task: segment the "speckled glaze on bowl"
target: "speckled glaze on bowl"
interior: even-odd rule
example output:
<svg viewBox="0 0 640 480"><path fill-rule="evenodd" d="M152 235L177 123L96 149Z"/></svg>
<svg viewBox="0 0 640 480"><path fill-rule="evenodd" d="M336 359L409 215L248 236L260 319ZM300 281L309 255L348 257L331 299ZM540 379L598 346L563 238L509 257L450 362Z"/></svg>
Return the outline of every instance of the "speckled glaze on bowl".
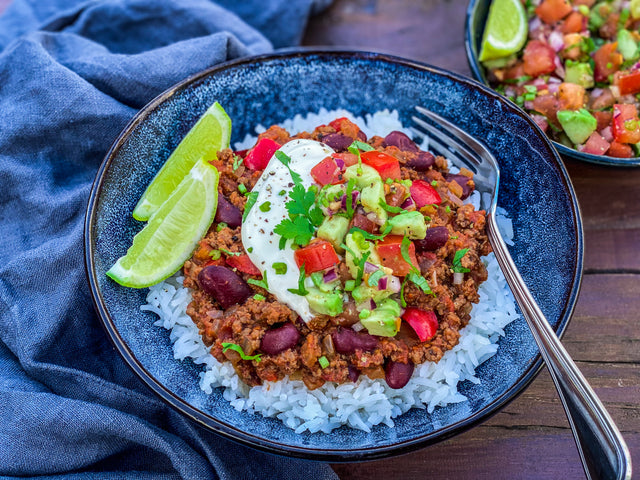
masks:
<svg viewBox="0 0 640 480"><path fill-rule="evenodd" d="M320 108L346 108L359 115L387 108L397 110L403 122L409 125L413 107L418 103L452 120L490 146L502 169L499 204L511 214L518 242L510 250L522 274L550 322L559 334L564 331L576 301L582 272L583 241L581 220L575 196L562 162L548 140L526 115L484 86L460 76L428 66L385 55L354 52L297 50L232 62L191 77L158 97L139 113L116 140L99 171L89 201L85 229L85 242L87 271L96 307L107 331L119 352L145 383L165 401L206 428L243 443L272 452L317 460L352 461L377 458L405 452L445 439L487 418L516 396L533 378L542 364L537 349L524 320L509 324L497 354L477 369L481 384L461 383L459 388L469 401L437 409L431 414L415 408L395 420L395 428L379 425L369 433L343 427L330 433L296 434L277 420L234 410L217 389L212 395L203 394L198 385L198 368L192 363L174 361L168 331L154 325L154 314L139 311L148 291L123 288L104 276L107 269L129 248L133 235L143 226L130 216L138 198L170 152L211 103L219 100L233 120L232 143L241 139L258 124L267 125Z"/></svg>
<svg viewBox="0 0 640 480"><path fill-rule="evenodd" d="M478 58L482 38L491 0L470 0L466 15L465 30L465 48L468 62L474 78L487 85L489 84L486 77L484 67L479 63ZM600 156L582 152L568 147L558 142L552 141L553 144L558 151L563 156L591 163L610 166L627 167L640 167L640 157L626 159L607 156Z"/></svg>

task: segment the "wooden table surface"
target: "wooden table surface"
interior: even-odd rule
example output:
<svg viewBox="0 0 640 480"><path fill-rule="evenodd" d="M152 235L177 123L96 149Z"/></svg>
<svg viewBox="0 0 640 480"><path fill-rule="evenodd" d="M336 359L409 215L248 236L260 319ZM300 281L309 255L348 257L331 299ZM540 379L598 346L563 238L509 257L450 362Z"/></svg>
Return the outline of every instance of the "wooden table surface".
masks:
<svg viewBox="0 0 640 480"><path fill-rule="evenodd" d="M585 239L584 277L577 305L563 342L617 423L630 448L636 469L640 472L640 168L630 169L601 167L566 159L565 163L576 191L583 216ZM527 389L503 410L482 424L445 442L398 457L373 462L333 465L341 480L414 479L585 479L569 426L549 375L543 370ZM464 18L468 0L334 0L334 4L325 12L311 20L304 41L304 45L330 45L385 52L428 63L470 76L464 50ZM1 13L11 0L0 0Z"/></svg>
<svg viewBox="0 0 640 480"><path fill-rule="evenodd" d="M576 191L583 217L585 240L584 276L577 306L563 340L564 344L605 405L620 429L631 451L636 472L640 472L640 169L602 167L566 159L565 163ZM342 480L413 479L581 479L585 477L567 420L549 375L544 369L527 389L503 410L482 424L445 442L398 457L366 463L333 465ZM336 0L330 9L311 21L304 40L304 45L330 45L385 52L435 65L470 76L464 48L464 22L468 0Z"/></svg>

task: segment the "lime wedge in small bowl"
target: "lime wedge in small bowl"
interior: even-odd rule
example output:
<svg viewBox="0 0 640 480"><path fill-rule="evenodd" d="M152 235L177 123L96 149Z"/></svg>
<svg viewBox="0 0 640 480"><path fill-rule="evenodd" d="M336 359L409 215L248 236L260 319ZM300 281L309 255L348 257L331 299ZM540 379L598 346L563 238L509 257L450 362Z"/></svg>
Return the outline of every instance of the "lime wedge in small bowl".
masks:
<svg viewBox="0 0 640 480"><path fill-rule="evenodd" d="M219 175L217 169L205 160L199 160L191 169L160 207L151 216L147 225L135 235L132 246L128 250L125 256L121 257L105 274L123 286L137 288L147 287L158 283L179 270L192 253L198 242L204 235L214 219L217 207Z"/></svg>
<svg viewBox="0 0 640 480"><path fill-rule="evenodd" d="M196 163L200 159L210 160L216 157L216 152L229 146L231 131L231 120L219 103L215 102L200 118L174 150L147 188L133 211L133 217L138 220L145 221L160 207Z"/></svg>
<svg viewBox="0 0 640 480"><path fill-rule="evenodd" d="M525 9L520 0L493 0L490 7L486 26L484 32L479 59L481 61L492 60L506 57L518 52L524 45L526 41L528 32L528 26Z"/></svg>

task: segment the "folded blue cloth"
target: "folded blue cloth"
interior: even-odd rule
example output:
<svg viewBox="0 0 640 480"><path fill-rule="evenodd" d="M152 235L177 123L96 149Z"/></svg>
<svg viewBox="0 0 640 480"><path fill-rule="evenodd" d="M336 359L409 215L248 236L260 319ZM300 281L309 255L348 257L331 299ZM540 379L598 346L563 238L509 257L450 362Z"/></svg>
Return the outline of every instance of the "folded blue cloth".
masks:
<svg viewBox="0 0 640 480"><path fill-rule="evenodd" d="M268 455L239 445L203 430L165 405L142 384L111 347L93 309L83 263L83 220L91 184L101 161L114 139L140 107L176 82L214 64L240 56L261 53L299 42L309 16L326 3L310 0L231 1L185 0L14 0L0 19L0 475L72 478L300 479L337 478L328 465Z"/></svg>

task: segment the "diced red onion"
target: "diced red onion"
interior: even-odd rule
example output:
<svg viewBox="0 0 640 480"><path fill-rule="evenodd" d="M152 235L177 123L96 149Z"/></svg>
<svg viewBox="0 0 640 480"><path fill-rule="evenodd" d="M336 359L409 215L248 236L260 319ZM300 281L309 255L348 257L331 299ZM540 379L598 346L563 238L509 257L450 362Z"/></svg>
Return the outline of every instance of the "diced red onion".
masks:
<svg viewBox="0 0 640 480"><path fill-rule="evenodd" d="M542 26L542 21L539 17L535 16L530 20L529 25L529 29L530 31L534 31Z"/></svg>
<svg viewBox="0 0 640 480"><path fill-rule="evenodd" d="M554 58L554 63L556 67L555 72L556 75L562 79L566 78L565 77L565 70L561 60L559 56L557 54Z"/></svg>
<svg viewBox="0 0 640 480"><path fill-rule="evenodd" d="M374 300L372 299L370 299L370 309L372 310L376 308L377 306Z"/></svg>
<svg viewBox="0 0 640 480"><path fill-rule="evenodd" d="M532 85L536 86L538 88L547 86L546 85L546 83L543 77L537 77L532 81Z"/></svg>
<svg viewBox="0 0 640 480"><path fill-rule="evenodd" d="M400 292L401 288L401 283L398 277L393 276L389 276L389 282L387 286L389 290L395 293L396 293Z"/></svg>
<svg viewBox="0 0 640 480"><path fill-rule="evenodd" d="M548 84L558 84L562 83L562 80L556 77L552 76L551 75L547 81Z"/></svg>
<svg viewBox="0 0 640 480"><path fill-rule="evenodd" d="M358 321L351 327L354 331L359 332L363 330L365 328L360 321Z"/></svg>
<svg viewBox="0 0 640 480"><path fill-rule="evenodd" d="M370 274L378 270L380 268L374 264L369 262L365 262L364 269L364 273L366 273Z"/></svg>
<svg viewBox="0 0 640 480"><path fill-rule="evenodd" d="M557 93L559 89L560 83L549 83L548 88L549 93L554 94L552 93Z"/></svg>
<svg viewBox="0 0 640 480"><path fill-rule="evenodd" d="M330 283L338 279L338 276L335 267L330 267L325 273L323 276L323 281L326 283Z"/></svg>
<svg viewBox="0 0 640 480"><path fill-rule="evenodd" d="M384 276L380 278L378 282L378 289L381 290L387 290L388 278L387 276Z"/></svg>
<svg viewBox="0 0 640 480"><path fill-rule="evenodd" d="M600 135L608 142L613 142L614 138L612 132L611 126L607 126L600 131Z"/></svg>
<svg viewBox="0 0 640 480"><path fill-rule="evenodd" d="M359 198L360 192L356 190L353 190L351 194L352 198L352 208L355 208L358 198ZM341 200L342 208L345 209L347 208L346 195L346 194L342 196Z"/></svg>
<svg viewBox="0 0 640 480"><path fill-rule="evenodd" d="M415 207L415 203L411 196L410 196L401 204L401 208L402 208L406 210L412 207Z"/></svg>
<svg viewBox="0 0 640 480"><path fill-rule="evenodd" d="M530 114L531 117L534 121L545 133L548 127L548 122L545 116L536 114Z"/></svg>
<svg viewBox="0 0 640 480"><path fill-rule="evenodd" d="M564 48L564 44L563 35L561 32L554 30L549 36L548 40L549 44L554 50L555 52L559 52Z"/></svg>
<svg viewBox="0 0 640 480"><path fill-rule="evenodd" d="M340 170L343 170L345 166L344 160L338 157L333 157L334 160L336 164Z"/></svg>
<svg viewBox="0 0 640 480"><path fill-rule="evenodd" d="M638 62L631 67L630 70L632 70L632 71L640 69L640 61Z"/></svg>
<svg viewBox="0 0 640 480"><path fill-rule="evenodd" d="M533 110L534 101L525 101L524 104L525 109L529 110Z"/></svg>
<svg viewBox="0 0 640 480"><path fill-rule="evenodd" d="M453 277L453 283L454 285L458 285L462 283L464 278L464 273L460 272L454 272Z"/></svg>
<svg viewBox="0 0 640 480"><path fill-rule="evenodd" d="M446 192L449 199L449 200L457 206L462 206L463 204L462 200L457 196L451 192L449 191Z"/></svg>

